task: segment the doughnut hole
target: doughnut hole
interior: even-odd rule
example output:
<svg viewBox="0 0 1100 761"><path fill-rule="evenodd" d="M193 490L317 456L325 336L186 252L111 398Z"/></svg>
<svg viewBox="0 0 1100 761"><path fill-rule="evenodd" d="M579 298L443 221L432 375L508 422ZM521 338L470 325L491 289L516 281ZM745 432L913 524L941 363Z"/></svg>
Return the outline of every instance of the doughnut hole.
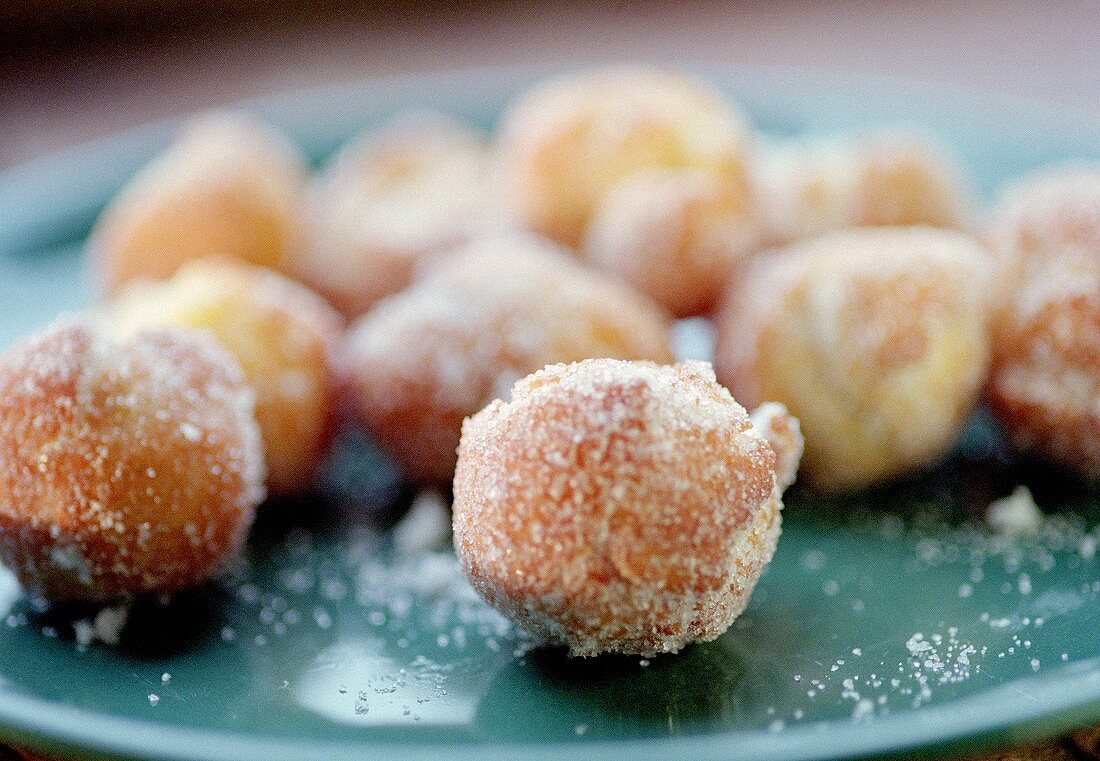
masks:
<svg viewBox="0 0 1100 761"><path fill-rule="evenodd" d="M644 168L695 169L712 173L742 207L750 206L746 166L746 153L750 135L746 120L722 94L703 82L681 74L643 67L609 69L566 75L545 82L519 98L504 114L495 151L494 176L502 197L523 225L573 248L580 246L592 214L609 189L626 176Z"/></svg>
<svg viewBox="0 0 1100 761"><path fill-rule="evenodd" d="M776 247L846 227L867 226L929 226L947 228L966 228L970 217L970 200L955 164L945 151L929 139L905 133L887 132L856 140L818 139L789 141L762 147L754 156L752 178L766 242Z"/></svg>
<svg viewBox="0 0 1100 761"><path fill-rule="evenodd" d="M363 315L378 299L405 288L419 259L462 243L481 227L490 225L494 216L487 183L487 147L482 136L463 125L436 114L407 115L357 139L344 148L315 181L308 195L308 242L291 266L295 275L327 297L348 319Z"/></svg>
<svg viewBox="0 0 1100 761"><path fill-rule="evenodd" d="M587 260L598 268L617 275L659 303L678 318L706 314L717 304L734 263L753 249L759 237L741 201L730 187L708 173L688 170L642 170L616 184L598 206L585 237L584 250Z"/></svg>
<svg viewBox="0 0 1100 761"><path fill-rule="evenodd" d="M181 329L144 331L119 339L91 321L63 320L17 343L0 358L0 557L31 594L56 602L102 602L148 593L169 593L199 584L217 574L240 549L263 493L264 470L259 432L253 417L253 396L235 359L206 335Z"/></svg>
<svg viewBox="0 0 1100 761"><path fill-rule="evenodd" d="M984 251L963 234L927 228L847 229L752 259L735 274L717 323L716 360L718 376L738 398L753 406L770 399L781 402L799 419L806 444L800 475L819 492L859 488L929 465L946 453L972 409L989 368L989 297L973 284L989 280L991 267Z"/></svg>
<svg viewBox="0 0 1100 761"><path fill-rule="evenodd" d="M605 652L646 655L677 651L690 642L712 640L724 632L744 608L765 565L771 560L780 531L781 487L776 480L776 453L704 362L661 367L651 363L594 359L568 365L551 365L515 384L510 402L496 400L464 424L454 485L453 523L456 552L472 585L486 600L545 643L567 645L572 655L590 656Z"/></svg>
<svg viewBox="0 0 1100 761"><path fill-rule="evenodd" d="M342 319L318 295L270 270L229 260L200 260L184 266L169 281L135 283L107 308L115 328L128 334L151 327L183 326L207 331L237 359L256 394L255 412L263 440L270 493L277 495L294 494L308 487L316 469L331 445L342 379Z"/></svg>
<svg viewBox="0 0 1100 761"><path fill-rule="evenodd" d="M349 340L349 364L355 411L370 434L397 459L413 481L446 483L452 480L462 421L498 396L506 396L514 381L549 363L603 357L671 361L667 317L656 305L623 284L586 268L555 245L525 233L482 238L425 269L422 279L405 291L384 300L354 325Z"/></svg>
<svg viewBox="0 0 1100 761"><path fill-rule="evenodd" d="M1002 270L1000 301L994 328L994 363L989 389L990 405L1010 440L1021 450L1041 456L1093 479L1100 478L1100 166L1076 165L1047 170L1022 180L1010 189L994 214L987 235Z"/></svg>
<svg viewBox="0 0 1100 761"><path fill-rule="evenodd" d="M186 123L172 145L142 169L102 212L88 242L92 272L107 293L134 279L163 279L172 275L185 262L211 255L225 256L278 269L286 264L291 251L300 243L300 203L305 181L305 163L294 147L272 129L241 114L219 112L202 115Z"/></svg>

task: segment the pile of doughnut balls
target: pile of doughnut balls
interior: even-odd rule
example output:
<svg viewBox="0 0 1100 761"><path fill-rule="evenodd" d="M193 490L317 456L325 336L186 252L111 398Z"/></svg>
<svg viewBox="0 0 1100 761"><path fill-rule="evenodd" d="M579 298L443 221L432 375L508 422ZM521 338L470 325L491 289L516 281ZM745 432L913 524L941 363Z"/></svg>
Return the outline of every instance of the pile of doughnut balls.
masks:
<svg viewBox="0 0 1100 761"><path fill-rule="evenodd" d="M316 174L279 132L242 114L218 113L195 118L104 210L88 242L88 259L104 299L85 314L68 316L15 344L0 360L0 557L31 594L53 602L103 602L187 588L214 577L238 553L264 495L289 496L308 489L342 419L354 420L421 486L453 484L453 545L475 590L531 633L578 655L669 652L719 636L742 611L779 538L783 490L796 479L821 494L864 488L931 465L947 453L976 405L983 398L1015 447L1090 478L1100 477L1100 165L1060 166L1023 179L980 214L949 156L929 138L901 131L774 143L757 136L733 103L707 83L679 73L640 67L569 74L544 82L512 102L491 139L444 116L411 113L352 141ZM716 326L715 362L675 362L669 334L674 318L706 317Z"/></svg>

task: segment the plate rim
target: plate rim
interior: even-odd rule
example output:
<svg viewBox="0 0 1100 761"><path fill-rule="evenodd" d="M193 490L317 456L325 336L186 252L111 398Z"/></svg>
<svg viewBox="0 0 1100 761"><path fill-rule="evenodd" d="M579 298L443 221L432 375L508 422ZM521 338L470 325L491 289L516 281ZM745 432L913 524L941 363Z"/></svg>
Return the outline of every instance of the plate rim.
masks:
<svg viewBox="0 0 1100 761"><path fill-rule="evenodd" d="M112 716L31 697L7 694L0 703L0 739L40 750L150 761L237 761L247 758L341 761L378 753L390 758L425 757L486 761L536 750L541 758L563 759L598 750L602 758L627 761L690 752L694 758L821 759L941 752L1052 736L1100 718L1100 656L1034 674L941 704L860 722L836 721L787 728L781 733L752 730L625 740L574 740L558 743L372 742L366 733L362 741L305 740L168 725ZM1050 135L1075 133L1100 155L1100 115L1019 96L870 75L773 67L676 65L710 79L774 84L776 92L797 99L798 92L823 91L835 96L913 100L929 114L949 104L1012 119L1017 125L1038 124ZM165 119L118 132L0 171L0 207L12 212L0 218L0 256L11 240L19 241L19 224L42 225L67 209L40 203L63 176L88 175L90 167L108 168L117 157L148 153L162 146L180 119ZM561 72L603 65L589 62L579 66L483 67L356 80L323 87L293 89L225 105L257 113L295 132L309 129L309 103L334 102L347 93L377 92L397 101L407 92L436 93L444 88L482 93L495 86L514 87ZM1002 693L1027 690L1033 700L1007 717L1003 715Z"/></svg>

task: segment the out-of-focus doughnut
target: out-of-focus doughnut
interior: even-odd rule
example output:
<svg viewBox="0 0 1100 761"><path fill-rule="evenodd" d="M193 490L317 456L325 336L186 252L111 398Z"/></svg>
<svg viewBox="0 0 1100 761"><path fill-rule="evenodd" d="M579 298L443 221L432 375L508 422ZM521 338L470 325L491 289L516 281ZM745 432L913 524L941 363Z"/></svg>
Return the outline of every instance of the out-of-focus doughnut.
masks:
<svg viewBox="0 0 1100 761"><path fill-rule="evenodd" d="M303 286L264 268L227 260L200 260L184 266L170 280L162 282L136 282L107 308L116 329L129 332L155 326L185 326L209 331L241 364L247 380L256 393L256 416L263 437L270 493L279 495L299 492L307 486L331 442L343 373L342 362L343 321L322 299Z"/></svg>
<svg viewBox="0 0 1100 761"><path fill-rule="evenodd" d="M490 204L487 177L487 148L481 135L461 124L438 115L420 114L402 117L350 143L325 169L307 196L307 242L290 266L293 274L323 294L348 318L359 317L381 298L407 286L418 259L462 243L478 230L492 226L496 205Z"/></svg>
<svg viewBox="0 0 1100 761"><path fill-rule="evenodd" d="M760 238L756 226L730 185L709 173L692 170L640 170L613 187L600 204L588 228L583 249L589 263L621 277L680 318L709 313L721 296L734 262L752 251Z"/></svg>
<svg viewBox="0 0 1100 761"><path fill-rule="evenodd" d="M1100 479L1100 166L1079 165L1048 170L1022 180L1009 190L993 217L987 235L1002 271L1000 300L994 325L994 360L989 396L992 408L1012 442L1021 450L1036 453L1095 479Z"/></svg>
<svg viewBox="0 0 1100 761"><path fill-rule="evenodd" d="M930 464L947 451L970 413L986 377L989 359L989 289L980 285L991 281L990 259L976 243L960 233L929 228L864 228L840 231L776 252L757 255L735 274L717 323L716 364L718 375L738 399L751 406L771 399L784 403L799 420L807 443L801 471L811 485L823 491L857 488Z"/></svg>
<svg viewBox="0 0 1100 761"><path fill-rule="evenodd" d="M294 147L272 129L241 114L217 112L197 117L185 125L173 145L136 175L103 212L88 242L93 274L108 293L132 279L162 279L170 276L185 262L215 254L277 269L284 267L290 254L300 243L300 204L305 182L305 163Z"/></svg>
<svg viewBox="0 0 1100 761"><path fill-rule="evenodd" d="M633 67L584 72L551 79L521 96L504 114L496 149L494 176L500 189L500 197L511 206L523 225L571 247L579 247L592 214L610 188L638 169L669 168L695 169L712 173L742 206L750 205L746 158L750 134L744 118L718 91L690 76L644 67Z"/></svg>
<svg viewBox="0 0 1100 761"><path fill-rule="evenodd" d="M667 317L657 306L622 283L585 268L561 248L529 234L511 234L479 239L430 267L423 278L407 290L381 302L355 325L349 339L349 365L355 408L368 431L399 460L410 479L423 482L449 482L452 477L462 420L498 396L505 395L517 379L549 363L603 357L671 361Z"/></svg>
<svg viewBox="0 0 1100 761"><path fill-rule="evenodd" d="M755 154L751 173L764 241L771 245L782 245L846 227L871 226L928 226L961 229L969 224L970 202L959 173L943 149L927 138L907 133L882 133L855 140L801 140L762 146Z"/></svg>

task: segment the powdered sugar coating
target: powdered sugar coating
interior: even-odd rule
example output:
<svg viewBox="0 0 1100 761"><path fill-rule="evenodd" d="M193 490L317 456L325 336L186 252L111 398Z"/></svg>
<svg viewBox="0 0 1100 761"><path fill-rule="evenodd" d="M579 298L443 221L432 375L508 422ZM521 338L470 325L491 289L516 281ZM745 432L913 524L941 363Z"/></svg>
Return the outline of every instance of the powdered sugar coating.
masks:
<svg viewBox="0 0 1100 761"><path fill-rule="evenodd" d="M993 217L987 236L997 255L1002 274L1001 298L994 330L994 367L989 389L990 404L1015 446L1039 454L1093 478L1100 478L1100 166L1079 165L1049 170L1025 179L1009 190Z"/></svg>
<svg viewBox="0 0 1100 761"><path fill-rule="evenodd" d="M738 398L751 405L773 398L785 404L800 421L807 445L801 472L814 487L823 491L856 488L927 465L946 452L974 406L988 367L989 292L978 284L991 282L989 258L976 243L959 233L929 228L866 228L841 231L754 258L736 273L718 321L716 364L719 377Z"/></svg>
<svg viewBox="0 0 1100 761"><path fill-rule="evenodd" d="M184 330L150 330L120 341L90 322L65 319L23 340L0 358L0 556L29 592L54 601L107 601L147 592L167 593L192 586L214 576L239 549L263 495L264 470L258 429L252 416L253 397L236 362L208 336Z"/></svg>
<svg viewBox="0 0 1100 761"><path fill-rule="evenodd" d="M489 602L546 642L568 645L573 655L591 656L603 652L649 654L677 651L690 642L711 640L723 633L744 608L763 568L772 557L780 531L781 490L775 474L776 453L704 362L661 367L651 363L596 359L550 366L516 383L510 403L497 400L465 422L454 484L454 536L457 555L474 588Z"/></svg>
<svg viewBox="0 0 1100 761"><path fill-rule="evenodd" d="M303 286L265 268L227 260L204 259L187 264L166 282L136 282L107 308L115 330L131 332L150 327L182 326L209 331L242 365L247 381L256 393L256 417L263 437L269 489L272 494L291 494L307 488L321 459L327 453L335 430L336 411L345 375L343 364L343 320L324 300Z"/></svg>
<svg viewBox="0 0 1100 761"><path fill-rule="evenodd" d="M961 229L969 224L970 202L956 166L944 149L925 136L903 132L884 132L853 139L804 139L762 146L754 155L751 173L766 242L771 245L782 245L849 226L906 226L923 225Z"/></svg>
<svg viewBox="0 0 1100 761"><path fill-rule="evenodd" d="M309 235L301 256L295 257L292 268L295 276L322 292L348 319L360 316L381 298L400 290L410 282L415 264L422 257L455 246L490 224L495 206L490 204L487 176L488 150L483 137L467 126L436 114L408 114L356 139L344 148L315 181L308 197Z"/></svg>
<svg viewBox="0 0 1100 761"><path fill-rule="evenodd" d="M652 168L692 168L713 173L740 198L748 198L745 159L750 133L744 118L716 89L687 75L646 67L620 67L559 76L534 87L510 106L501 120L494 175L501 189L501 198L512 206L520 221L531 229L572 247L579 247L592 213L607 191L620 180L637 170Z"/></svg>
<svg viewBox="0 0 1100 761"><path fill-rule="evenodd" d="M304 159L281 134L241 113L216 112L203 115L185 124L174 143L139 172L102 213L88 242L94 275L108 293L135 278L160 279L170 276L185 262L210 255L226 256L278 269L285 265L291 251L300 245L300 206L306 173Z"/></svg>
<svg viewBox="0 0 1100 761"><path fill-rule="evenodd" d="M462 420L498 396L506 396L515 380L549 363L602 356L670 361L667 318L656 306L621 283L587 270L557 246L528 234L510 234L479 239L434 265L408 290L382 301L355 325L349 339L350 369L355 408L368 431L400 460L408 476L417 481L446 483L452 479Z"/></svg>
<svg viewBox="0 0 1100 761"><path fill-rule="evenodd" d="M586 234L583 249L589 263L619 276L656 300L677 317L705 314L717 304L733 264L756 247L759 233L742 194L735 192L730 184L706 172L690 170L644 170L634 173L612 188L598 206Z"/></svg>

